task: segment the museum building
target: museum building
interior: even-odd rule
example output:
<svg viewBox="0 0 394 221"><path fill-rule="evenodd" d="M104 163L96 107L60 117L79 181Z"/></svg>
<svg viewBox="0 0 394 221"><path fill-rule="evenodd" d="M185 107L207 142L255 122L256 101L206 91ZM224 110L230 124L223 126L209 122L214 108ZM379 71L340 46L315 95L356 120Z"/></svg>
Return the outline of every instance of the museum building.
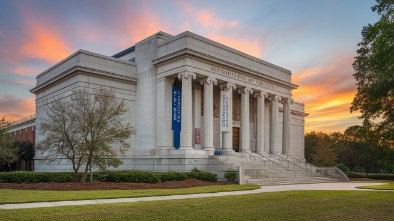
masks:
<svg viewBox="0 0 394 221"><path fill-rule="evenodd" d="M102 87L114 90L117 98L126 100L128 110L123 117L136 129L136 135L129 139L131 147L124 156L120 156L124 163L117 170L171 171L189 171L193 168L217 173L219 177L222 173L242 165L264 165L260 162L276 162L288 159L304 162L304 119L307 115L304 111L304 105L292 100L292 91L299 87L291 82L291 71L187 31L174 36L163 32L159 32L112 56L107 56L83 50L78 51L38 75L36 86L30 91L36 95L36 112L35 125L46 118L45 108L53 100L70 95L72 90L85 87L92 88ZM34 164L35 171L66 171L71 169L70 163L66 161L50 165L44 163L45 153L36 152ZM35 143L39 143L43 138L39 127L35 127Z"/></svg>

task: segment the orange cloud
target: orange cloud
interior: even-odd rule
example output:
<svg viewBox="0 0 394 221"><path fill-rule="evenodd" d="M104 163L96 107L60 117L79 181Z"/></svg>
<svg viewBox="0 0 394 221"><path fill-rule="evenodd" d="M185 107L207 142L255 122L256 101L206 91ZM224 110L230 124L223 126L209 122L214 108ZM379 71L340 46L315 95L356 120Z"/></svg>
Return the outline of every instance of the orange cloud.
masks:
<svg viewBox="0 0 394 221"><path fill-rule="evenodd" d="M309 132L314 130L319 131L331 132L338 131L343 132L347 127L360 123L357 117L360 113L350 113L349 109L353 100L356 91L355 80L353 79L351 65L354 58L349 56L339 60L335 63L328 62L329 64L325 66L317 67L301 71L293 75L293 82L301 86L292 92L295 100L305 103L305 112L310 113L306 120L305 132Z"/></svg>
<svg viewBox="0 0 394 221"><path fill-rule="evenodd" d="M18 67L13 69L12 68L11 73L22 76L35 76L39 74L41 70L37 68L33 67Z"/></svg>
<svg viewBox="0 0 394 221"><path fill-rule="evenodd" d="M73 50L68 46L68 42L59 35L57 34L55 30L42 26L43 25L35 22L34 20L29 23L29 29L27 41L22 43L20 49L23 54L28 57L37 58L48 61L52 63L58 62L63 59L72 54Z"/></svg>

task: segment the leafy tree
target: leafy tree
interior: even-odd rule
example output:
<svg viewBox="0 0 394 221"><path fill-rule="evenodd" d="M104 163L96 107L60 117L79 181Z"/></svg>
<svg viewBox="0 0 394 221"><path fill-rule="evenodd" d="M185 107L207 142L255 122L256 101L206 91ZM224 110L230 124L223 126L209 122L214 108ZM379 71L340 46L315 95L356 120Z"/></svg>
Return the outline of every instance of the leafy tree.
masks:
<svg viewBox="0 0 394 221"><path fill-rule="evenodd" d="M381 16L378 22L373 25L369 24L362 29L362 41L357 45L361 47L357 51L357 55L353 67L355 71L353 75L357 82L357 92L350 108L351 112L358 110L362 113L361 118L368 122L372 119L380 119L379 130L384 130L383 134L389 134L392 136L394 128L394 50L394 0L377 0L378 4L372 7L372 11L377 13Z"/></svg>
<svg viewBox="0 0 394 221"><path fill-rule="evenodd" d="M46 158L48 163L65 158L71 161L74 173L74 180L78 182L78 171L83 168L84 173L81 182L85 182L86 176L90 166L98 167L101 171L110 166L117 167L122 164L121 160L116 158L118 154L123 154L131 145L125 141L132 136L136 131L131 127L130 123L125 123L122 116L127 110L125 100L120 100L116 98L114 92L101 88L89 90L85 88L80 90L74 90L69 98L58 99L50 104L46 109L47 118L40 120L38 126L45 139L37 144L37 149L43 153L48 154Z"/></svg>
<svg viewBox="0 0 394 221"><path fill-rule="evenodd" d="M305 135L305 141L306 157L308 160L311 159L313 164L317 166L332 166L336 164L336 159L337 159L336 155L335 150L333 147L334 142L333 139L331 139L330 135L323 132L313 132L315 131L308 133Z"/></svg>
<svg viewBox="0 0 394 221"><path fill-rule="evenodd" d="M29 169L31 166L31 160L33 160L34 156L34 149L33 144L29 141L14 141L13 144L13 148L18 150L17 156L18 156L19 164L21 160L26 162L26 168L24 169L29 170Z"/></svg>
<svg viewBox="0 0 394 221"><path fill-rule="evenodd" d="M346 129L344 133L348 143L355 149L356 153L356 161L357 165L362 167L368 175L374 169L376 169L378 156L377 154L379 150L379 136L374 128L373 124L369 124L365 123L365 124L361 126L355 125L357 126L352 126Z"/></svg>
<svg viewBox="0 0 394 221"><path fill-rule="evenodd" d="M305 146L305 158L306 158L309 163L313 154L315 154L315 152L314 148L318 145L319 139L318 132L312 131L312 132L305 134L305 140L304 138Z"/></svg>
<svg viewBox="0 0 394 221"><path fill-rule="evenodd" d="M11 138L9 134L8 135L8 130L7 125L9 125L9 122L5 120L4 116L0 121L0 164L1 170L5 170L4 169L5 164L6 166L10 167L10 164L16 161L17 161L18 157L17 158L18 149L17 149L13 147Z"/></svg>

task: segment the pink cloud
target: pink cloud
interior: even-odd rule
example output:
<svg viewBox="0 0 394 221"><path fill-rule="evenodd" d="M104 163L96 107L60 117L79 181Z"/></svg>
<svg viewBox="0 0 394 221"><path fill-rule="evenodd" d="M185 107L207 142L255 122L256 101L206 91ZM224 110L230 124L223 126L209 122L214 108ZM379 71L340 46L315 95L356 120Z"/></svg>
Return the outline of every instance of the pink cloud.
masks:
<svg viewBox="0 0 394 221"><path fill-rule="evenodd" d="M200 29L204 36L220 43L256 57L261 58L263 57L263 42L261 38L257 37L256 33L261 32L245 25L235 20L227 20L217 16L214 9L206 8L197 8L192 6L189 2L183 1L178 3L183 13L187 15L187 22L183 23L184 28L198 27L194 29ZM248 33L255 33L252 35L248 35Z"/></svg>
<svg viewBox="0 0 394 221"><path fill-rule="evenodd" d="M35 83L31 82L32 81L18 80L8 80L0 79L0 82L9 83L19 85L34 86L35 86Z"/></svg>
<svg viewBox="0 0 394 221"><path fill-rule="evenodd" d="M21 98L17 96L13 95L5 94L4 95L0 95L0 115L1 117L5 116L7 120L11 119L11 120L15 121L21 118L22 118L35 114L36 111L35 100L34 98Z"/></svg>

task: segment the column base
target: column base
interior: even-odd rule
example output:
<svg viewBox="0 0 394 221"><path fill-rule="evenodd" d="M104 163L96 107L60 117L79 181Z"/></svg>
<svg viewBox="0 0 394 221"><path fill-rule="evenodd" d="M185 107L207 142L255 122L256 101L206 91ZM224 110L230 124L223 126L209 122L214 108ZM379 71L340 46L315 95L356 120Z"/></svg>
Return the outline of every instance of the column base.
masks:
<svg viewBox="0 0 394 221"><path fill-rule="evenodd" d="M180 146L179 150L194 150L193 146Z"/></svg>
<svg viewBox="0 0 394 221"><path fill-rule="evenodd" d="M235 151L232 149L224 149L226 150L222 150L222 155L229 156L235 156Z"/></svg>

